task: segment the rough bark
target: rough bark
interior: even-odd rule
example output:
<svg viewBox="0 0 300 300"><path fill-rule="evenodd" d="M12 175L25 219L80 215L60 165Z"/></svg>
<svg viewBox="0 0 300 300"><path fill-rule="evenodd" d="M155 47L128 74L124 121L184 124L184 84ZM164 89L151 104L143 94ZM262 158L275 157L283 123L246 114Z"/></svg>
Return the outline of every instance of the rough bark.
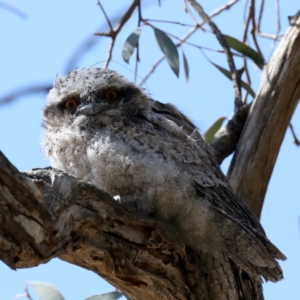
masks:
<svg viewBox="0 0 300 300"><path fill-rule="evenodd" d="M259 218L268 185L286 130L300 98L300 13L298 12L291 20L291 25L279 45L273 57L265 67L260 87L256 97L251 107L247 121L237 147L227 175L234 190L248 205Z"/></svg>
<svg viewBox="0 0 300 300"><path fill-rule="evenodd" d="M181 243L172 238L172 229L163 224L140 216L124 207L107 194L84 182L54 169L37 169L25 174L19 173L0 151L0 259L13 269L32 267L46 262L55 257L93 271L98 274L119 289L130 299L163 299L181 299L198 299L202 292L200 275L197 271L197 260L192 250L187 248Z"/></svg>

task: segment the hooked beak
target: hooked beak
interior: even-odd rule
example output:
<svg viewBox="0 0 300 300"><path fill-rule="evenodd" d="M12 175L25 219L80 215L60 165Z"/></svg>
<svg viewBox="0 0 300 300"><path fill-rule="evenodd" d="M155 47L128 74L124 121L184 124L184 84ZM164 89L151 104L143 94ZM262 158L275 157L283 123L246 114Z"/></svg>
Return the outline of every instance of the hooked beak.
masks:
<svg viewBox="0 0 300 300"><path fill-rule="evenodd" d="M97 113L97 112L96 108L94 104L89 103L89 104L84 105L79 107L76 112L75 115L75 116L86 115L93 115Z"/></svg>

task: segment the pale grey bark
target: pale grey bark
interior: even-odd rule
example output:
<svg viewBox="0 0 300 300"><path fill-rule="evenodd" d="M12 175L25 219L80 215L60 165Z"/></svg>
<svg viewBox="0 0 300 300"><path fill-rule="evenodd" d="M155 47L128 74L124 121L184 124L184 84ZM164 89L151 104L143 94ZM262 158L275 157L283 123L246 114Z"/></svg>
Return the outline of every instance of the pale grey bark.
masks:
<svg viewBox="0 0 300 300"><path fill-rule="evenodd" d="M232 161L227 175L234 190L248 205L259 218L268 185L285 133L300 98L300 15L299 11L292 20L291 24L269 63L265 66L261 83L259 90L250 110L249 115Z"/></svg>

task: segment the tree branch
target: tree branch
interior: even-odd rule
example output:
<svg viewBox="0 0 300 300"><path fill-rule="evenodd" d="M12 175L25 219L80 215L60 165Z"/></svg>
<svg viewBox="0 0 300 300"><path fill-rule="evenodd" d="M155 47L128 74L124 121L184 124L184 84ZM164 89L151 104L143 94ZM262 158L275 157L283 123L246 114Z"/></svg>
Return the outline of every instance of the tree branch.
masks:
<svg viewBox="0 0 300 300"><path fill-rule="evenodd" d="M107 68L110 62L115 41L118 35L122 28L127 22L130 18L136 7L140 5L140 0L134 0L131 5L128 9L120 19L118 24L116 25L115 29L112 29L112 27L111 23L99 1L96 3L100 4L100 8L101 8L104 14L108 24L109 28L109 32L99 32L95 33L95 35L111 37L111 43L109 47L108 54L107 58L104 65L104 68Z"/></svg>
<svg viewBox="0 0 300 300"><path fill-rule="evenodd" d="M240 139L228 173L228 177L233 188L240 198L244 200L256 215L260 216L262 205L268 185L277 157L282 141L294 111L298 103L300 95L300 10L293 18L293 20L284 37L280 43L273 57L265 68L260 88L252 105L250 111L244 130Z"/></svg>
<svg viewBox="0 0 300 300"><path fill-rule="evenodd" d="M97 0L96 3L100 8L105 18L108 25L110 31L113 31L113 28L111 23L106 13L106 12L101 4L99 0Z"/></svg>
<svg viewBox="0 0 300 300"><path fill-rule="evenodd" d="M91 185L54 169L37 169L23 174L18 172L0 151L0 259L13 269L32 267L46 262L55 257L93 271L121 290L130 299L160 299L163 294L165 299L198 299L197 295L204 293L200 286L202 273L197 272L197 260L193 251L177 240L171 237L173 233L173 229L148 218L144 218L131 211L105 193Z"/></svg>
<svg viewBox="0 0 300 300"><path fill-rule="evenodd" d="M299 139L298 139L293 127L291 123L290 122L289 127L290 128L294 141L293 139L293 143L297 146L300 146L300 142Z"/></svg>
<svg viewBox="0 0 300 300"><path fill-rule="evenodd" d="M211 145L212 149L213 147L214 154L219 164L221 164L225 158L232 154L235 150L241 134L247 119L249 111L251 104L244 105L238 110L237 110L224 127L223 127L217 132L215 141Z"/></svg>

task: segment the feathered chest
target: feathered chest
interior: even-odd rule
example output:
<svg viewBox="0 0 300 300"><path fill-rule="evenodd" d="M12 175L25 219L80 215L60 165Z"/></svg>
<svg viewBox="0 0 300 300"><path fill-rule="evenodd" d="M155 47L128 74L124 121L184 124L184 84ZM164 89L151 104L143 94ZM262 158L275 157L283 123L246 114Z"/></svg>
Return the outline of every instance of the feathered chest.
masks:
<svg viewBox="0 0 300 300"><path fill-rule="evenodd" d="M183 133L181 129L171 121L161 118L155 118L150 121L144 115L136 115L130 118L121 118L117 116L103 116L94 119L80 118L74 121L71 126L63 126L58 130L48 132L47 140L48 148L48 154L52 160L53 166L92 183L103 189L108 185L118 185L121 177L125 177L132 187L132 182L143 177L147 177L149 182L154 178L164 177L163 181L185 176L184 182L187 178L198 177L204 185L216 184L218 180L211 172L211 165L207 158L209 154L203 140L197 141Z"/></svg>

